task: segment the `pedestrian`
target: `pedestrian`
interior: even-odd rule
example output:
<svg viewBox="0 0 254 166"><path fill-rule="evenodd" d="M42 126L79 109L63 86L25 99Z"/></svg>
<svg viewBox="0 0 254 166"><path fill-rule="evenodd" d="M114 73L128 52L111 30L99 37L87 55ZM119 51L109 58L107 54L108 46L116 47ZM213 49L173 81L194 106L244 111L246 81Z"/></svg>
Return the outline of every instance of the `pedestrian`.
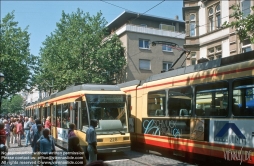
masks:
<svg viewBox="0 0 254 166"><path fill-rule="evenodd" d="M74 131L76 127L76 125L72 123L70 123L69 126L68 135L68 139L71 137L76 136L74 132Z"/></svg>
<svg viewBox="0 0 254 166"><path fill-rule="evenodd" d="M95 128L97 125L97 121L96 119L92 119L90 122L90 125L86 132L86 140L88 143L88 148L87 148L89 155L89 163L91 163L97 160L97 146L96 148L97 144L96 133Z"/></svg>
<svg viewBox="0 0 254 166"><path fill-rule="evenodd" d="M18 145L18 146L22 146L21 143L21 138L23 134L24 130L23 132L22 119L19 119L18 124L16 124L17 139Z"/></svg>
<svg viewBox="0 0 254 166"><path fill-rule="evenodd" d="M30 129L32 125L30 117L28 120L28 117L25 117L24 127L25 135L25 141L26 139L25 144L26 148L28 145L28 143L31 143L30 136Z"/></svg>
<svg viewBox="0 0 254 166"><path fill-rule="evenodd" d="M8 150L5 144L6 144L6 133L5 128L4 130L5 124L1 122L0 123L0 160L1 164L0 162L1 166L3 162L4 164L6 160L5 157L8 151Z"/></svg>
<svg viewBox="0 0 254 166"><path fill-rule="evenodd" d="M51 130L51 125L52 127L51 121L50 123L51 118L52 117L48 116L45 122L45 128L47 128Z"/></svg>
<svg viewBox="0 0 254 166"><path fill-rule="evenodd" d="M37 132L37 127L40 123L41 125L41 120L39 119L35 119L35 123L32 125L30 130L31 142L33 141L35 133ZM42 128L42 125L41 126Z"/></svg>
<svg viewBox="0 0 254 166"><path fill-rule="evenodd" d="M14 118L11 118L10 129L10 144L14 144L15 143L13 130L15 126L15 123Z"/></svg>
<svg viewBox="0 0 254 166"><path fill-rule="evenodd" d="M67 159L68 163L67 166L84 165L86 165L86 158L84 154L84 152L81 147L79 142L79 138L77 136L73 136L69 138L68 139L68 148L69 146L68 150Z"/></svg>
<svg viewBox="0 0 254 166"><path fill-rule="evenodd" d="M36 133L35 131L33 139L31 143L33 153L32 155L35 160L36 165L41 165L39 164L39 160L40 144L40 139L42 135L42 124L38 124L36 127Z"/></svg>
<svg viewBox="0 0 254 166"><path fill-rule="evenodd" d="M5 119L4 118L3 122L5 126L4 128L6 132L6 145L9 149L10 147L10 126L7 120Z"/></svg>
<svg viewBox="0 0 254 166"><path fill-rule="evenodd" d="M0 123L0 144L5 145L6 141L6 133L5 128L4 130L5 124L4 123Z"/></svg>
<svg viewBox="0 0 254 166"><path fill-rule="evenodd" d="M47 128L45 128L42 133L43 135L40 139L40 150L42 158L42 164L43 166L47 166L51 165L52 161L50 157L51 156L53 156L55 152L55 145L53 137L50 134L50 130Z"/></svg>

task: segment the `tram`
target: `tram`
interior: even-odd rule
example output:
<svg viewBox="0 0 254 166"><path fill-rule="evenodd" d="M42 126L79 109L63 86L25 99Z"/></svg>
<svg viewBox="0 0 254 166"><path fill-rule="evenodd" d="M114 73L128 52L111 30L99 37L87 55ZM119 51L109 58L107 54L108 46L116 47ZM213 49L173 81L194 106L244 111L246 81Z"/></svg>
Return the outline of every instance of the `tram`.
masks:
<svg viewBox="0 0 254 166"><path fill-rule="evenodd" d="M198 156L203 159L213 157L219 158L226 161L236 161L240 163L254 164L254 70L254 51L224 58L217 59L193 65L154 75L145 80L135 80L117 85L127 94L128 107L131 114L129 120L131 136L131 146L133 147L156 151L160 150L174 155L195 158Z"/></svg>
<svg viewBox="0 0 254 166"><path fill-rule="evenodd" d="M99 153L105 153L122 151L126 151L130 150L130 135L128 126L128 114L126 108L126 94L120 90L119 86L113 85L101 85L83 84L70 87L60 92L51 95L41 100L26 106L26 116L35 116L33 117L42 119L50 116L52 125L51 129L51 133L55 140L56 144L63 148L67 149L68 137L67 139L69 124L73 122L76 126L75 134L79 137L81 145L85 151L88 144L86 141L86 131L90 124L90 119L97 119L99 125L96 127L97 139L97 149Z"/></svg>

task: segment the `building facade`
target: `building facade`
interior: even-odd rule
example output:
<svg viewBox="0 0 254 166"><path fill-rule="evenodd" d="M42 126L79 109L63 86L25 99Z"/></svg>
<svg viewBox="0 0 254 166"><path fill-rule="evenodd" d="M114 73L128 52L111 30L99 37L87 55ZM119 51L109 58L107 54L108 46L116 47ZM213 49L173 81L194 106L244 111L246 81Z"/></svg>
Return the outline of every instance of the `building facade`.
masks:
<svg viewBox="0 0 254 166"><path fill-rule="evenodd" d="M122 82L138 79L139 80L143 80L147 78L152 75L160 73L163 71L167 71L171 66L173 62L177 59L182 52L172 48L167 45L159 45L153 46L150 44L154 41L163 41L176 43L179 47L183 47L185 40L185 25L184 21L180 21L177 17L174 19L162 18L154 16L135 13L129 12L124 12L107 25L108 29L111 34L117 34L119 37L125 49L125 55L127 60L126 77ZM177 67L181 66L185 58L183 58L174 66Z"/></svg>
<svg viewBox="0 0 254 166"><path fill-rule="evenodd" d="M229 56L238 54L243 52L247 52L253 50L254 46L250 44L250 40L247 40L241 43L236 33L235 29L222 27L223 22L231 22L235 18L229 17L233 12L231 5L239 4L241 9L243 13L243 17L245 17L249 14L251 14L251 10L250 7L254 5L254 1L248 0L232 0L228 1L224 0L183 0L183 19L185 20L186 30L186 42L184 47L192 52L186 61L186 65L196 64L198 59L203 58L210 60Z"/></svg>

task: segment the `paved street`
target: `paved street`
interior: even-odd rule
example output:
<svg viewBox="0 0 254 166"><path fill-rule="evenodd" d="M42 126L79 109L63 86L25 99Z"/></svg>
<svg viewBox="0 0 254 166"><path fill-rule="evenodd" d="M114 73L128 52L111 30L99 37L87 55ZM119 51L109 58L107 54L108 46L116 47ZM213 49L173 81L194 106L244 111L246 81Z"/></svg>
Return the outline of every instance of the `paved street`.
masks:
<svg viewBox="0 0 254 166"><path fill-rule="evenodd" d="M130 152L118 153L114 153L102 155L99 155L101 159L103 159L105 163L109 166L138 166L142 165L149 166L191 166L191 164L188 164L184 162L168 158L153 154L147 153L145 154L140 152L132 151L128 151ZM26 141L22 140L22 147L18 147L17 144L11 144L11 148L9 148L8 157L10 162L5 165L16 165L23 166L34 165L34 161L32 158L32 150L31 146L25 147L25 142ZM61 149L57 147L56 148L56 149L58 153L57 158L58 166L66 166L66 160L65 156L66 156L65 152Z"/></svg>
<svg viewBox="0 0 254 166"><path fill-rule="evenodd" d="M22 147L18 147L17 143L9 145L11 146L8 150L8 154L7 156L9 160L9 162L5 165L14 165L23 166L34 165L34 161L32 158L32 149L30 145L27 147L23 146L25 145L25 141L23 138L22 143ZM57 147L56 148L56 152L57 150L58 157L57 161L59 166L64 166L68 165L66 163L65 155L63 150Z"/></svg>

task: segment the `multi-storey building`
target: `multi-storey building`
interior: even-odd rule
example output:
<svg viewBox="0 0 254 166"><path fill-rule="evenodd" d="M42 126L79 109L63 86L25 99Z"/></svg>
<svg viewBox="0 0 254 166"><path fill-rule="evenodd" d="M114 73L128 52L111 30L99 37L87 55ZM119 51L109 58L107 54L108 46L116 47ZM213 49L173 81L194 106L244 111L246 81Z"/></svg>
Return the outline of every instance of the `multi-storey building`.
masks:
<svg viewBox="0 0 254 166"><path fill-rule="evenodd" d="M123 82L137 79L142 80L147 78L152 75L160 73L163 71L167 71L171 66L173 62L177 59L182 52L172 48L166 45L161 45L151 46L151 42L156 41L163 41L176 43L179 47L183 47L185 40L185 25L184 21L179 21L177 15L175 19L164 18L155 16L148 15L129 12L125 11L107 25L109 31L113 34L117 34L125 48L126 57L127 61L126 76L122 81ZM184 57L174 66L177 67L181 66L185 58Z"/></svg>
<svg viewBox="0 0 254 166"><path fill-rule="evenodd" d="M186 30L186 42L184 46L187 49L192 51L186 62L186 65L196 64L198 59L205 58L211 60L219 58L238 54L244 52L251 51L254 47L254 45L250 45L250 40L246 39L247 40L241 43L236 33L235 29L222 27L223 22L231 22L234 18L229 16L234 12L231 6L235 4L239 4L242 11L244 17L251 13L250 7L254 5L254 1L248 0L196 0L183 0L183 19L185 20Z"/></svg>

